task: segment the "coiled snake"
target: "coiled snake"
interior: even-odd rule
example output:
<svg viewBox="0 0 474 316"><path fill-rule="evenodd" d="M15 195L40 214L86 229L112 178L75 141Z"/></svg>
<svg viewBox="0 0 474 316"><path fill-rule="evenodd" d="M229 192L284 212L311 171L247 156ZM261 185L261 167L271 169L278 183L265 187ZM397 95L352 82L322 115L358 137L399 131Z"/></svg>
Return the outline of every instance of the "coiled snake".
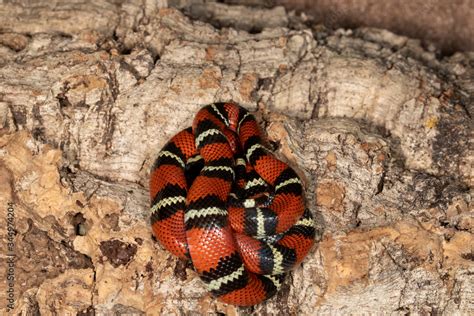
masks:
<svg viewBox="0 0 474 316"><path fill-rule="evenodd" d="M193 126L178 133L161 150L153 166L150 179L151 222L154 235L166 249L178 257L191 260L194 267L212 294L224 302L236 305L247 306L257 304L274 295L283 281L285 272L302 261L313 244L315 231L312 215L305 207L302 184L294 170L271 154L263 145L257 122L247 110L232 103L218 103L203 107L194 118Z"/></svg>

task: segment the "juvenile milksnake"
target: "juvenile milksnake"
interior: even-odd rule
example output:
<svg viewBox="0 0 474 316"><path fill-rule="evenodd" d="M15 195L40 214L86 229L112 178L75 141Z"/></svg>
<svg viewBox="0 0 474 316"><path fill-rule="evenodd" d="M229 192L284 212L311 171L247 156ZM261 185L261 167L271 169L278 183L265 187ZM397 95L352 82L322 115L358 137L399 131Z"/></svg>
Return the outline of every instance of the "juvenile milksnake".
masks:
<svg viewBox="0 0 474 316"><path fill-rule="evenodd" d="M275 158L263 145L257 122L247 110L232 103L218 103L203 107L194 118L193 126L178 133L161 150L152 168L150 180L151 222L154 235L166 249L178 257L191 260L194 267L212 294L224 302L244 306L257 304L275 294L284 279L284 273L302 261L313 244L315 232L313 217L305 207L302 184L296 173L286 164Z"/></svg>

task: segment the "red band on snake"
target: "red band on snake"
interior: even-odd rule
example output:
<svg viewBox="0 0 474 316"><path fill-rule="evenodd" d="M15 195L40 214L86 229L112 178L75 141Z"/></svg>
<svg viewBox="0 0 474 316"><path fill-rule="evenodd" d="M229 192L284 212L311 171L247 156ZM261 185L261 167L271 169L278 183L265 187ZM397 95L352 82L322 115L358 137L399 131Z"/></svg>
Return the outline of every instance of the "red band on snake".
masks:
<svg viewBox="0 0 474 316"><path fill-rule="evenodd" d="M179 132L161 150L153 166L150 179L151 222L154 235L165 248L178 257L191 260L194 267L212 294L222 301L233 305L248 306L258 304L276 293L284 278L285 273L302 261L313 244L315 232L313 217L305 207L303 189L300 179L291 167L274 157L262 144L262 139L256 119L245 108L229 103L219 103L203 107L196 115L192 127Z"/></svg>

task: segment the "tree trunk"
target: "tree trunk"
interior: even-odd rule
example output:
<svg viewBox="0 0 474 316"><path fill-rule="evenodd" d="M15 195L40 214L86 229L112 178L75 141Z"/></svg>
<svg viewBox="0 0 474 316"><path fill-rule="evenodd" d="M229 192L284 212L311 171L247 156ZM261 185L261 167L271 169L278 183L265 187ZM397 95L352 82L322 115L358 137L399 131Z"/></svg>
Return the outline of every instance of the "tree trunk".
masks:
<svg viewBox="0 0 474 316"><path fill-rule="evenodd" d="M4 2L0 7L0 210L7 223L0 228L2 239L2 281L14 273L14 280L3 281L0 310L3 315L10 307L26 315L193 314L230 314L283 315L409 313L474 314L474 221L471 201L472 175L472 132L473 53L459 53L441 60L421 47L418 41L378 29L337 30L333 32L306 23L303 16L290 15L282 8L232 6L211 2L190 4L185 1L168 1L180 8L168 8L165 1L66 1ZM304 179L308 207L317 219L317 242L303 264L290 273L277 296L253 308L239 308L222 304L210 296L192 267L171 256L152 237L149 221L148 179L151 166L160 148L178 131L189 126L196 111L205 104L231 100L254 112L278 156L291 164Z"/></svg>
<svg viewBox="0 0 474 316"><path fill-rule="evenodd" d="M470 0L412 0L408 1L390 0L381 1L373 0L340 0L336 1L324 0L271 0L290 9L308 12L314 19L332 27L342 27L369 26L383 28L408 36L423 39L425 45L439 48L442 53L451 54L458 50L467 51L474 51L474 1Z"/></svg>

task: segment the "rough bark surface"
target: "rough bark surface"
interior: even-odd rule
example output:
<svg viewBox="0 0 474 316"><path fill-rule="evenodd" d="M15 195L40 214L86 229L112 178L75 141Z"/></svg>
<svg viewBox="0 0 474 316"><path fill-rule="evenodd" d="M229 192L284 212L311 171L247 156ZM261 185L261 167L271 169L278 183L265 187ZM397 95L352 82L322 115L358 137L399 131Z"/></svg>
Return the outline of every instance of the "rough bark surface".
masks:
<svg viewBox="0 0 474 316"><path fill-rule="evenodd" d="M284 315L406 313L474 314L474 222L472 206L472 133L473 53L459 53L442 60L420 46L418 41L378 29L339 30L332 33L307 26L300 17L287 14L283 8L260 8L209 3L190 5L186 2L172 3L187 13L200 11L201 21L193 20L163 1L35 1L3 2L0 9L0 211L5 218L9 202L13 205L15 217L15 312L27 315L108 315L173 314ZM276 297L258 306L242 309L222 304L211 297L191 267L171 256L150 235L147 185L149 170L159 149L174 133L190 125L193 115L203 105L219 101L234 101L255 112L277 154L295 167L304 179L308 205L318 221L317 243L302 265L293 271ZM1 290L0 314L7 312L5 292ZM6 288L5 269L1 268L2 288ZM5 226L1 226L2 239L6 238Z"/></svg>

